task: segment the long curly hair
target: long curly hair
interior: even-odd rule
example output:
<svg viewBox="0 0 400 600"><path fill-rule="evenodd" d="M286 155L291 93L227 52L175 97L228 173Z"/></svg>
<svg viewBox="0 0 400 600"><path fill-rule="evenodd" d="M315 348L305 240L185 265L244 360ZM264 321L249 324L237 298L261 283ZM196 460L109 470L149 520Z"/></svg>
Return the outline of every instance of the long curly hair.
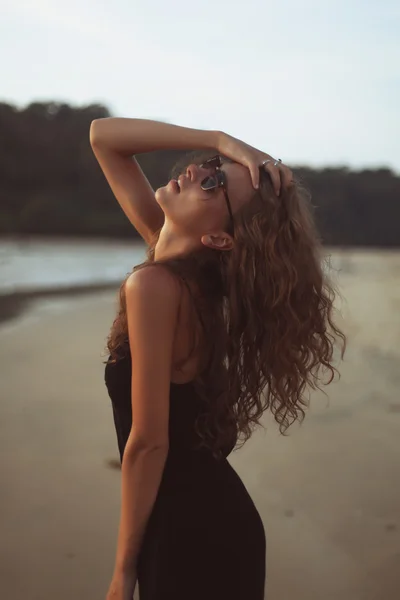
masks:
<svg viewBox="0 0 400 600"><path fill-rule="evenodd" d="M192 292L192 308L200 316L204 333L200 347L201 369L194 383L196 391L204 401L204 410L198 417L195 427L202 447L210 449L215 457L220 457L226 447L234 447L240 439L240 447L249 439L265 411L270 410L283 435L294 421L303 421L309 402L307 393L330 383L339 372L333 363L336 343L340 346L343 359L347 338L334 322L334 301L338 292L329 277L329 260L325 257L315 224L310 192L295 176L291 188L276 196L268 173L261 168L259 187L251 199L235 213L234 245L232 251L220 251L204 247L184 256L161 260L153 259L159 231L147 250L147 260L132 270L162 265L177 276L179 282ZM119 289L119 311L113 323L107 342L111 362L117 361L129 352L125 296L124 289L129 273ZM180 161L172 171L173 178L190 162L202 162L206 156L200 153ZM194 330L189 358L197 347Z"/></svg>

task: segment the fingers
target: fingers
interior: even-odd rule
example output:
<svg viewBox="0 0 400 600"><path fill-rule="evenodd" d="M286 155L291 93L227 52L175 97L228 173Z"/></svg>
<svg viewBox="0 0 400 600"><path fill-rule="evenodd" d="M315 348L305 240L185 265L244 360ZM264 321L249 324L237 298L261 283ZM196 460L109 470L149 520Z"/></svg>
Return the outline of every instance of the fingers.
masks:
<svg viewBox="0 0 400 600"><path fill-rule="evenodd" d="M265 164L264 167L269 173L270 174L274 189L277 196L279 196L280 192L281 184L280 174L280 170L278 166L273 166L273 162L272 161Z"/></svg>
<svg viewBox="0 0 400 600"><path fill-rule="evenodd" d="M258 189L259 185L259 177L260 177L258 164L251 163L248 168L249 168L251 178L254 189Z"/></svg>
<svg viewBox="0 0 400 600"><path fill-rule="evenodd" d="M293 183L293 174L290 168L286 166L282 165L281 166L281 167L283 175L283 186L285 189L289 189Z"/></svg>
<svg viewBox="0 0 400 600"><path fill-rule="evenodd" d="M263 168L267 170L270 174L276 196L280 196L281 188L287 189L291 185L293 177L292 171L287 167L281 163L275 166L272 161L264 165Z"/></svg>

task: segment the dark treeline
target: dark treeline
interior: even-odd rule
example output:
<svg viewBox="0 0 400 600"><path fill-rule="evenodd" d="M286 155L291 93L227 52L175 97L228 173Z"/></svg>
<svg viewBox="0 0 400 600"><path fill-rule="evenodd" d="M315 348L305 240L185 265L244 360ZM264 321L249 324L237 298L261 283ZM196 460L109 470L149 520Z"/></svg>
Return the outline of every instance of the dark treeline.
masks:
<svg viewBox="0 0 400 600"><path fill-rule="evenodd" d="M59 103L32 103L21 111L10 104L0 103L0 234L23 234L125 237L138 236L117 203L93 155L89 142L89 127L93 119L111 115L103 105L92 105L78 108ZM311 191L317 220L324 242L331 245L400 246L400 178L389 169L352 171L345 167L316 170L304 166L298 167L291 165L294 172ZM182 151L162 151L137 156L138 160L155 189L168 181L171 167L181 155Z"/></svg>

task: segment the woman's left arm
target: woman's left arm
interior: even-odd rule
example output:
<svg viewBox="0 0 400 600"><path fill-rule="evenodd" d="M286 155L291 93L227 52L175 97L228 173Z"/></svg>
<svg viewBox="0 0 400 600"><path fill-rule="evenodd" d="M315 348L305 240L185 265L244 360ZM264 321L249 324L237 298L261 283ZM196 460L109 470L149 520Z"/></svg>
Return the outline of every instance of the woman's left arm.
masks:
<svg viewBox="0 0 400 600"><path fill-rule="evenodd" d="M132 428L124 452L122 464L122 494L121 513L114 572L107 600L131 600L136 582L136 570L138 556L148 520L150 516L156 499L169 449L168 425L169 421L169 399L173 344L180 298L179 285L173 275L163 268L154 266L141 269L135 272L127 279L125 288L129 339L132 362L131 400L132 404Z"/></svg>

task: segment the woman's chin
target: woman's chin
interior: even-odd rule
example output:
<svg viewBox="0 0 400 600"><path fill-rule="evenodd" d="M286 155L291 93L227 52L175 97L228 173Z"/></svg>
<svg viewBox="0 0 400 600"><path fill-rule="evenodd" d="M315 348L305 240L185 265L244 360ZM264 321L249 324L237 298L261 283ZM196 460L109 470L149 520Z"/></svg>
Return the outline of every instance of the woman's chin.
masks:
<svg viewBox="0 0 400 600"><path fill-rule="evenodd" d="M157 202L161 207L165 204L166 204L175 197L177 196L177 194L173 192L169 186L169 184L166 185L159 188L155 191L155 199Z"/></svg>
<svg viewBox="0 0 400 600"><path fill-rule="evenodd" d="M163 186L155 190L155 199L157 203L161 206L162 206L164 200L166 195L166 186Z"/></svg>

